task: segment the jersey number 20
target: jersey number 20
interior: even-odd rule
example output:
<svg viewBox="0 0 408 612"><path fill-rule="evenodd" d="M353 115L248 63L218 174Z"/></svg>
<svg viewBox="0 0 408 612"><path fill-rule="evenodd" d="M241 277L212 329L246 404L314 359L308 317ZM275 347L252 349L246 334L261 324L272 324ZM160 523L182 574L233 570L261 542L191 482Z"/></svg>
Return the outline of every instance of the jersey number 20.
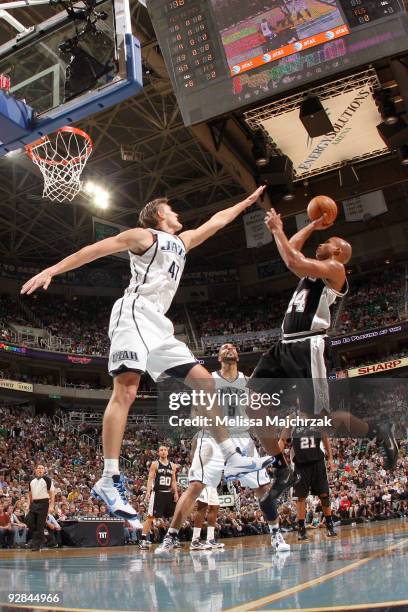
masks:
<svg viewBox="0 0 408 612"><path fill-rule="evenodd" d="M171 484L171 477L169 476L160 476L159 483L162 486L170 486Z"/></svg>

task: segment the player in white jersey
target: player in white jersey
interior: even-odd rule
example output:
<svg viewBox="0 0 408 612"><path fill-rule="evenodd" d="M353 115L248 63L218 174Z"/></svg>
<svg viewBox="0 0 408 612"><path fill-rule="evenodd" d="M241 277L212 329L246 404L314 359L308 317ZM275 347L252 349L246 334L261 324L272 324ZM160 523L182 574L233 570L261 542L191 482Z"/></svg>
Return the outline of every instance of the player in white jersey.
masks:
<svg viewBox="0 0 408 612"><path fill-rule="evenodd" d="M237 424L229 428L232 436L233 443L241 450L242 454L252 457L258 457L258 452L250 435L248 426L239 424L239 416L247 419L246 406L246 401L239 401L248 395L247 377L238 370L239 355L236 347L230 343L225 343L219 348L218 360L221 366L219 371L211 372L216 382L216 389L221 391L224 400L221 405L224 415L238 420ZM223 458L216 443L209 433L203 430L197 435L194 455L189 475L190 482L202 482L210 492L216 489L222 478L224 463ZM260 501L260 506L269 525L271 536L271 543L274 550L281 552L290 550L290 546L285 542L279 530L279 520L276 500L269 499L270 478L265 469L252 474L248 474L239 478L241 485L255 490L257 496ZM197 549L198 545L194 545L194 536L199 536L197 531L193 536L192 548ZM213 531L206 542L213 540ZM196 528L203 526L195 523ZM211 499L207 502L211 506Z"/></svg>
<svg viewBox="0 0 408 612"><path fill-rule="evenodd" d="M235 219L258 199L264 191L264 185L234 206L218 212L196 229L185 231L176 236L183 226L166 198L159 198L147 204L139 214L140 228L131 229L83 248L28 280L21 289L22 294L31 294L40 287L47 289L54 276L77 268L102 257L127 250L130 256L132 278L125 295L114 304L109 325L110 348L109 371L114 378L112 395L104 414L102 435L103 439L104 467L103 475L93 488L93 495L102 499L112 513L120 517L132 520L138 515L128 502L123 477L119 471L119 456L129 408L134 402L142 373L147 371L155 381L164 376L174 376L184 379L187 386L212 393L214 388L213 379L208 371L198 363L186 345L175 338L173 325L165 315L178 287L188 251L198 246ZM225 470L231 475L262 469L273 460L269 457L254 462L236 452L226 428L215 428L213 434L219 444L226 463ZM190 511L200 491L187 490L182 496L178 514L184 516ZM219 409L215 406L215 417Z"/></svg>

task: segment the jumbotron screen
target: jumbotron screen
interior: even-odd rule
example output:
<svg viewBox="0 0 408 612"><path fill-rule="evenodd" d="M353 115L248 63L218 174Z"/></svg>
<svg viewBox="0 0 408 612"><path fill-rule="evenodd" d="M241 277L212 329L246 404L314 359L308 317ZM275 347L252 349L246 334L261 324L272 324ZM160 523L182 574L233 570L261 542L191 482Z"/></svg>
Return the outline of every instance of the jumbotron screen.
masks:
<svg viewBox="0 0 408 612"><path fill-rule="evenodd" d="M364 65L380 58L394 55L408 49L408 19L402 0L271 0L267 2L263 0L148 0L147 5L175 91L185 124L189 125L207 120L224 113L346 70Z"/></svg>

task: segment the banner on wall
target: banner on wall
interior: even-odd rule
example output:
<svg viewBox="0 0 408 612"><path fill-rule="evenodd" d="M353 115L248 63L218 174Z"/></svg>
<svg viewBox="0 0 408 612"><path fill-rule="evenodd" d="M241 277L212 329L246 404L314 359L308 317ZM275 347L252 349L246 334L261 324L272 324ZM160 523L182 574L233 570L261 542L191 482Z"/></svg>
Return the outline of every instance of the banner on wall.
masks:
<svg viewBox="0 0 408 612"><path fill-rule="evenodd" d="M384 372L389 372L396 369L408 366L408 357L403 358L395 359L374 364L366 365L357 368L353 368L348 370L348 376L349 378Z"/></svg>
<svg viewBox="0 0 408 612"><path fill-rule="evenodd" d="M368 155L379 155L388 151L376 128L382 120L374 100L371 88L368 84L322 100L323 105L333 125L334 131L318 138L310 138L299 118L299 108L279 113L260 122L278 148L292 160L294 169L297 177L305 177L320 171L328 170L332 167L338 167L341 163Z"/></svg>
<svg viewBox="0 0 408 612"><path fill-rule="evenodd" d="M301 213L297 214L295 218L296 220L297 231L299 231L308 225L309 225L310 221L306 212L305 213Z"/></svg>
<svg viewBox="0 0 408 612"><path fill-rule="evenodd" d="M265 211L257 209L248 213L243 218L245 232L246 238L247 248L258 248L271 242L272 242L272 235L264 223Z"/></svg>
<svg viewBox="0 0 408 612"><path fill-rule="evenodd" d="M184 298L186 302L208 302L209 297L208 296L208 289L206 286L202 286L196 285L198 286L190 286L182 287L182 293Z"/></svg>
<svg viewBox="0 0 408 612"><path fill-rule="evenodd" d="M364 221L382 214L388 211L388 210L383 191L380 190L343 201L343 207L346 221L350 222L357 221Z"/></svg>

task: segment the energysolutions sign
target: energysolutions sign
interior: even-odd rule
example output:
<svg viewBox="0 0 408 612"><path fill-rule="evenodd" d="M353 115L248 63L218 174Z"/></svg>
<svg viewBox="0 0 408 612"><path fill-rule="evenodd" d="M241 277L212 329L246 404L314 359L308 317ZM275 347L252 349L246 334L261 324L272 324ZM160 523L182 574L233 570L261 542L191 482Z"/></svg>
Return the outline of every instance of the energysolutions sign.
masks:
<svg viewBox="0 0 408 612"><path fill-rule="evenodd" d="M382 120L375 103L370 85L367 85L321 100L333 126L333 131L323 136L315 138L310 138L299 118L299 108L273 115L260 122L282 153L286 155L292 160L294 169L298 178L303 178L338 167L344 162L365 157L381 155L388 151L376 128Z"/></svg>
<svg viewBox="0 0 408 612"><path fill-rule="evenodd" d="M27 383L22 381L17 381L5 379L0 379L0 388L18 391L22 391L32 393L33 391L33 386L31 383Z"/></svg>
<svg viewBox="0 0 408 612"><path fill-rule="evenodd" d="M404 358L395 359L387 361L369 365L359 367L348 370L348 377L354 377L363 376L371 374L386 372L400 368L408 366L408 357L402 357Z"/></svg>

